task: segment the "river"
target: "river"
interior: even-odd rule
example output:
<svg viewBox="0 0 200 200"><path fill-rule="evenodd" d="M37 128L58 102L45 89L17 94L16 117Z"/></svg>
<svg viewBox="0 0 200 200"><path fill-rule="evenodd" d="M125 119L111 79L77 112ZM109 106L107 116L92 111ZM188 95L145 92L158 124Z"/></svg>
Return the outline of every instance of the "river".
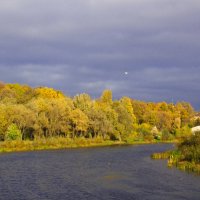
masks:
<svg viewBox="0 0 200 200"><path fill-rule="evenodd" d="M172 148L172 144L155 144L153 145L117 146L111 147L85 148L61 150L12 153L0 154L0 199L5 200L71 200L69 199L106 200L114 199L123 200L199 200L200 198L200 176L180 171L175 168L169 169L165 160L151 160L150 156L152 153L167 150Z"/></svg>

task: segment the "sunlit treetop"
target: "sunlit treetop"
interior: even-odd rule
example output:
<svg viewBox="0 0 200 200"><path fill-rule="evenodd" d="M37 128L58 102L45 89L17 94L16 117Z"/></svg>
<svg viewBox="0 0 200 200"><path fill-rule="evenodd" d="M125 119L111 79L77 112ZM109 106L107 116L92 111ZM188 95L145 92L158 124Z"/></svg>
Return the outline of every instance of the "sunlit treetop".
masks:
<svg viewBox="0 0 200 200"><path fill-rule="evenodd" d="M44 98L63 98L65 97L63 93L60 91L56 90L52 88L44 87L40 87L35 89L37 96Z"/></svg>

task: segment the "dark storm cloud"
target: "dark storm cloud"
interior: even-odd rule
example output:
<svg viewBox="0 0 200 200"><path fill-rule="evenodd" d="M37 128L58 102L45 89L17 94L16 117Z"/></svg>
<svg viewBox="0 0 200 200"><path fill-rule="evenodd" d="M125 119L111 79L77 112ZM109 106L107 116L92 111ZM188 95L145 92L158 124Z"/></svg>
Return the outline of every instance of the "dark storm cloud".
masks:
<svg viewBox="0 0 200 200"><path fill-rule="evenodd" d="M99 96L102 90L106 88L112 89L116 98L126 95L137 99L155 101L171 101L182 100L192 102L195 107L200 108L199 97L199 83L200 59L199 55L200 49L200 2L196 0L116 0L31 0L16 0L10 1L2 0L0 6L0 78L6 82L17 82L31 84L32 86L45 85L63 90L70 95L83 92L87 92L94 97ZM127 71L127 76L123 73Z"/></svg>

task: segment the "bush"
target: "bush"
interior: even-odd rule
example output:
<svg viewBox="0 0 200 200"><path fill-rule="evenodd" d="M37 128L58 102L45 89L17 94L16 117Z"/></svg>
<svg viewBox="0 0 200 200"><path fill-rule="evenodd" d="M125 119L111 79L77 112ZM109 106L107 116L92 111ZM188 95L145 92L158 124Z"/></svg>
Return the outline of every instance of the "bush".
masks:
<svg viewBox="0 0 200 200"><path fill-rule="evenodd" d="M194 135L189 138L188 138L181 143L178 148L180 150L184 161L194 162L196 163L200 163L200 134L195 134L197 135Z"/></svg>
<svg viewBox="0 0 200 200"><path fill-rule="evenodd" d="M20 130L19 129L16 124L11 124L8 128L5 135L5 140L11 141L12 140L21 140L22 138L22 134Z"/></svg>
<svg viewBox="0 0 200 200"><path fill-rule="evenodd" d="M182 128L175 131L175 134L176 138L180 139L184 139L190 136L191 136L192 132L191 134L191 129L187 126L186 126L182 127Z"/></svg>
<svg viewBox="0 0 200 200"><path fill-rule="evenodd" d="M165 141L169 140L169 141L174 139L173 135L171 134L170 133L167 129L164 129L162 132L162 140Z"/></svg>
<svg viewBox="0 0 200 200"><path fill-rule="evenodd" d="M154 138L153 134L151 132L151 126L148 124L144 123L142 124L138 127L138 131L140 135L141 135L143 139L148 141L152 141Z"/></svg>

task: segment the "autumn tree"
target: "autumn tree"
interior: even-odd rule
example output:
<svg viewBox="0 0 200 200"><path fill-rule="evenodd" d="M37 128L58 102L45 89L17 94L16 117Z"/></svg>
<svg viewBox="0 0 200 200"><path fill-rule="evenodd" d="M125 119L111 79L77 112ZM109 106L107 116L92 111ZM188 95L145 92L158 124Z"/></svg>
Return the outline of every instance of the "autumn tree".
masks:
<svg viewBox="0 0 200 200"><path fill-rule="evenodd" d="M20 130L22 134L22 138L25 138L25 134L28 138L32 138L32 136L31 134L29 135L28 131L30 131L34 124L36 119L35 118L33 111L29 109L24 105L20 104L15 104L17 105L12 105L8 106L7 111L10 116L9 119L10 119L10 123L13 123L17 125L17 126ZM27 132L27 136L26 134Z"/></svg>
<svg viewBox="0 0 200 200"><path fill-rule="evenodd" d="M78 108L74 110L73 110L70 115L70 119L72 130L72 137L75 138L75 136L85 136L86 133L89 125L89 120L86 114L79 109Z"/></svg>
<svg viewBox="0 0 200 200"><path fill-rule="evenodd" d="M52 88L44 87L39 87L35 89L36 94L38 97L50 99L53 98L64 98L64 94L60 91L56 90Z"/></svg>
<svg viewBox="0 0 200 200"><path fill-rule="evenodd" d="M159 130L163 130L166 129L170 131L172 130L173 119L173 115L170 113L172 112L160 111L157 113L157 117L156 124L155 124Z"/></svg>
<svg viewBox="0 0 200 200"><path fill-rule="evenodd" d="M62 99L64 98L58 99L47 99L40 98L33 100L28 106L34 111L36 119L36 122L34 126L35 132L38 133L38 137L43 137L41 136L50 137L63 134L66 135L69 131L69 120L71 111L73 107L72 108L73 105L72 100L68 99Z"/></svg>
<svg viewBox="0 0 200 200"><path fill-rule="evenodd" d="M0 82L0 90L1 90L5 87L5 83L1 81Z"/></svg>
<svg viewBox="0 0 200 200"><path fill-rule="evenodd" d="M100 99L101 102L108 105L112 105L112 91L107 89L103 91L101 96Z"/></svg>
<svg viewBox="0 0 200 200"><path fill-rule="evenodd" d="M80 94L75 96L73 99L73 101L75 108L78 108L82 111L86 113L89 109L91 109L93 103L90 96L89 95L84 93L85 94Z"/></svg>
<svg viewBox="0 0 200 200"><path fill-rule="evenodd" d="M7 102L13 103L17 103L17 97L16 99L17 95L16 92L8 87L6 84L5 87L0 90L0 101L3 103L9 103Z"/></svg>
<svg viewBox="0 0 200 200"><path fill-rule="evenodd" d="M192 117L194 114L194 110L191 105L192 104L190 104L186 102L178 102L176 105L176 112L179 112L180 113L181 121L181 126L185 126L186 124L190 123L190 121Z"/></svg>
<svg viewBox="0 0 200 200"><path fill-rule="evenodd" d="M145 102L134 100L131 101L134 112L135 117L136 115L136 119L139 125L140 124L141 124L145 122L145 121L144 117L147 110L148 110L147 105Z"/></svg>
<svg viewBox="0 0 200 200"><path fill-rule="evenodd" d="M43 87L31 88L30 86L19 84L5 84L0 82L0 140L5 140L8 129L12 129L15 125L22 135L22 139L34 139L44 137L70 136L75 137L99 137L103 139L118 140L127 140L133 133L141 137L145 140L152 140L153 135L152 132L153 127L157 127L159 133L162 132L162 139L177 137L177 138L183 138L191 127L200 122L194 122L195 111L188 102L178 102L175 106L173 103L159 102L158 103L133 100L128 97L123 97L119 100L112 100L112 91L107 89L103 91L101 97L94 101L87 93L76 95L73 99L64 95L61 91L56 90L52 88Z"/></svg>
<svg viewBox="0 0 200 200"><path fill-rule="evenodd" d="M9 116L7 112L7 106L3 104L0 104L0 140L4 140L5 138L5 134L7 129L9 125Z"/></svg>
<svg viewBox="0 0 200 200"><path fill-rule="evenodd" d="M124 107L128 113L131 117L134 124L136 121L136 116L134 114L133 105L132 107L131 99L128 97L124 97L122 98L121 98L120 102Z"/></svg>
<svg viewBox="0 0 200 200"><path fill-rule="evenodd" d="M114 108L117 114L118 118L118 122L116 126L117 131L119 132L119 136L118 137L120 141L123 140L125 140L133 131L133 126L135 118L133 117L133 113L129 112L129 111L126 106L126 103L125 105L120 103L121 102L115 102L114 104Z"/></svg>

